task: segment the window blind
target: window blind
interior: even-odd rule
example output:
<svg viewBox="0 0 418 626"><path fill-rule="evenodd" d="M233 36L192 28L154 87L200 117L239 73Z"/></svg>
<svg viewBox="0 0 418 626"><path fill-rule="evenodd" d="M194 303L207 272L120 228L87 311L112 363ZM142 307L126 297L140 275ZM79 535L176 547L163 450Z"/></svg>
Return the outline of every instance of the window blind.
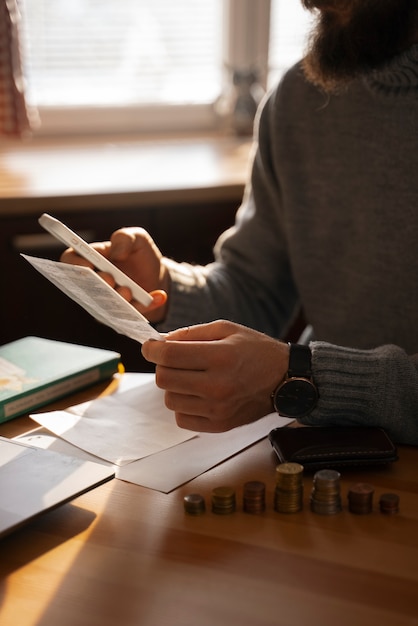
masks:
<svg viewBox="0 0 418 626"><path fill-rule="evenodd" d="M219 89L221 68L222 12L222 0L118 0L21 0L24 6L30 99L36 103L46 105L110 105L152 103L186 103L206 102L214 99Z"/></svg>
<svg viewBox="0 0 418 626"><path fill-rule="evenodd" d="M285 69L301 56L310 13L303 10L299 0L175 0L26 0L19 0L24 14L24 46L29 103L37 106L42 118L41 132L92 132L160 130L209 129L218 124L215 103L228 87L224 82L231 59L246 57L254 50L263 84L271 87Z"/></svg>

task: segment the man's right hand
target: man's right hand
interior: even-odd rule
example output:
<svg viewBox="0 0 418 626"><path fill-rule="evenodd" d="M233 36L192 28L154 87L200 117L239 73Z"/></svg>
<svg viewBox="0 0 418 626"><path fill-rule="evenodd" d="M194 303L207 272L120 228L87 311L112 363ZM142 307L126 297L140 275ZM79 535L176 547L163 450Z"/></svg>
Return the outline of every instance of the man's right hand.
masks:
<svg viewBox="0 0 418 626"><path fill-rule="evenodd" d="M139 227L122 228L114 232L109 241L90 244L99 252L144 289L150 293L153 298L153 303L147 308L132 299L130 288L117 286L112 276L106 273L100 272L101 277L109 284L123 297L152 322L156 323L161 321L165 318L167 306L167 296L170 284L169 272L162 261L163 256L148 232ZM92 267L90 263L78 255L73 249L69 248L62 255L60 261L67 263Z"/></svg>

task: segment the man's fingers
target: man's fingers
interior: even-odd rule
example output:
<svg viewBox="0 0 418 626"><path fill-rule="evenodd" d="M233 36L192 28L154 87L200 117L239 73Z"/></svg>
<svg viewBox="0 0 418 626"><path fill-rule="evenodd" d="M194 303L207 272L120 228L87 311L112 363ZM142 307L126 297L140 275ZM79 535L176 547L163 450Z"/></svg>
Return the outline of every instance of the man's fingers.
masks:
<svg viewBox="0 0 418 626"><path fill-rule="evenodd" d="M237 325L224 320L218 320L213 322L181 328L167 334L167 340L184 341L201 341L206 342L220 340L236 332L237 330Z"/></svg>

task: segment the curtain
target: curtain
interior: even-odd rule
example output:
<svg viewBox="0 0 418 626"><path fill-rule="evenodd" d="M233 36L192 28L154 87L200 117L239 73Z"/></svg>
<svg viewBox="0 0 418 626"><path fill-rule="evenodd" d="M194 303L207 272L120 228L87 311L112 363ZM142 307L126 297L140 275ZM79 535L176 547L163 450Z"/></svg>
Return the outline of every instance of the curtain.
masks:
<svg viewBox="0 0 418 626"><path fill-rule="evenodd" d="M31 130L33 119L33 113L26 107L21 50L19 36L21 24L21 15L18 4L18 0L0 0L0 135L14 137L20 137Z"/></svg>

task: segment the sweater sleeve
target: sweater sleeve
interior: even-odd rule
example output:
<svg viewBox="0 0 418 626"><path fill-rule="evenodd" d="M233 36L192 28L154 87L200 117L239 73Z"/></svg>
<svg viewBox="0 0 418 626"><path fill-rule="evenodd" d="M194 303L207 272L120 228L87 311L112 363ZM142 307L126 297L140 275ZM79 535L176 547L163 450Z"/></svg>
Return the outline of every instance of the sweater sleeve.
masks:
<svg viewBox="0 0 418 626"><path fill-rule="evenodd" d="M258 140L254 144L251 178L247 183L242 204L237 213L234 226L221 235L214 248L214 262L204 267L178 263L165 259L172 281L167 318L157 327L164 332L176 327L201 323L223 318L245 325L278 338L283 336L298 310L299 298L289 263L285 228L281 211L280 189L275 172L272 139L275 135L275 96L273 92L260 109L255 127Z"/></svg>
<svg viewBox="0 0 418 626"><path fill-rule="evenodd" d="M392 345L386 345L370 350L361 350L341 347L323 342L312 342L312 366L314 379L319 391L319 400L316 408L309 416L300 420L303 424L316 425L357 425L378 426L384 428L395 442L415 445L418 444L418 354L411 358L399 347Z"/></svg>

